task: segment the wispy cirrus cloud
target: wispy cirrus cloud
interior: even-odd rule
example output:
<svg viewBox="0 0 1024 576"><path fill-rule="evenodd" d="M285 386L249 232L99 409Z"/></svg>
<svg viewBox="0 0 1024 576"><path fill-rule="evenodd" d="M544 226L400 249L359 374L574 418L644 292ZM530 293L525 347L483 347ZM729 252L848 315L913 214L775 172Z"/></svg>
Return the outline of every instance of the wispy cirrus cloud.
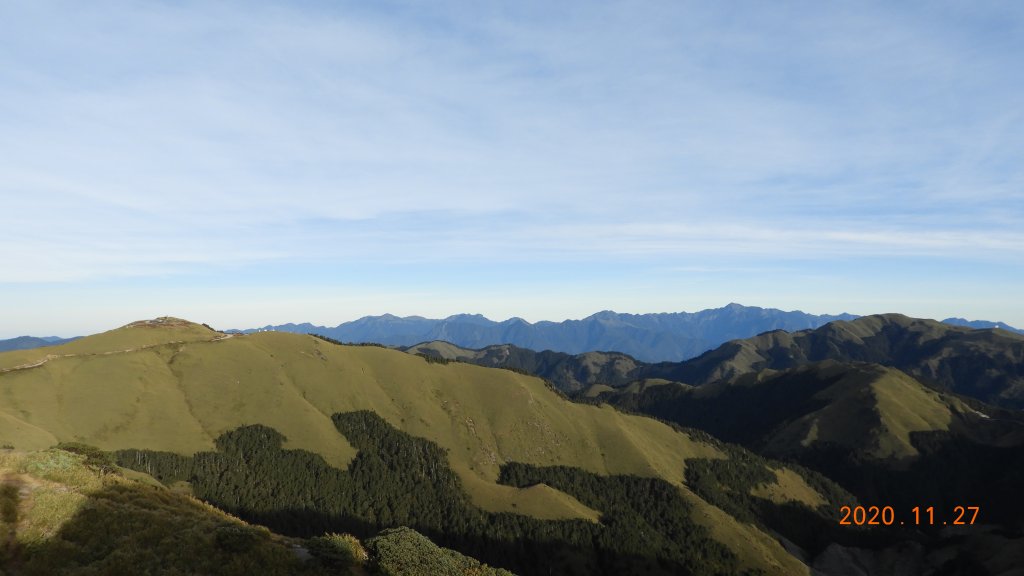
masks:
<svg viewBox="0 0 1024 576"><path fill-rule="evenodd" d="M776 267L836 258L922 258L1020 264L1024 216L1024 117L1018 103L1024 80L1016 71L1024 46L1024 11L1014 6L868 2L855 5L572 2L559 4L416 3L135 3L112 0L89 4L53 1L0 5L0 221L9 265L0 269L0 284L69 283L131 277L200 276L218 268L274 269L291 266L297 278L316 268L374 261L400 266L426 258L439 268L493 264L495 253L530 274L529 263L610 259L611 268L637 258L680 266L748 269L751 257Z"/></svg>

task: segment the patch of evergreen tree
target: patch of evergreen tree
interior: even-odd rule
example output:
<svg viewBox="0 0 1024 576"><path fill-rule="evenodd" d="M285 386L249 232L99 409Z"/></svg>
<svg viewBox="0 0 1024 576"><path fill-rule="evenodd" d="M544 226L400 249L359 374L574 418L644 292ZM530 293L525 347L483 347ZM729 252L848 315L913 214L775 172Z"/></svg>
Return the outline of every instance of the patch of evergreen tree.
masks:
<svg viewBox="0 0 1024 576"><path fill-rule="evenodd" d="M397 430L373 412L365 411L333 415L334 426L360 451L345 471L329 466L317 453L282 449L283 436L269 427L258 425L241 427L217 438L217 452L202 452L190 457L162 452L127 450L116 453L120 465L150 473L165 483L188 480L196 496L232 513L290 535L308 537L331 532L346 532L365 538L391 527L409 526L443 546L521 574L739 574L735 558L690 518L691 510L675 486L661 480L626 476L603 477L568 467L538 468L511 463L502 469L502 481L519 487L543 481L602 511L601 524L580 520L547 521L516 514L485 512L472 505L457 475L449 468L445 450L434 443Z"/></svg>

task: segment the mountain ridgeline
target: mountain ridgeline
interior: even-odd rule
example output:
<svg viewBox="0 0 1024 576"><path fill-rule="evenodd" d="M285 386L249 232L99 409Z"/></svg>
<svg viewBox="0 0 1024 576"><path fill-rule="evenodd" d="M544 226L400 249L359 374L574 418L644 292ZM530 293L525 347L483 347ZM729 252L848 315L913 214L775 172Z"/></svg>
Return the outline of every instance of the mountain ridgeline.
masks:
<svg viewBox="0 0 1024 576"><path fill-rule="evenodd" d="M466 348L480 348L494 344L509 344L534 350L550 350L573 354L595 351L618 351L644 361L681 360L696 356L729 340L743 338L773 329L796 330L817 327L834 320L853 320L853 314L820 315L730 304L722 308L705 310L693 313L627 314L604 311L579 320L528 322L518 317L496 323L480 315L462 314L442 319L429 319L421 317L371 316L332 327L315 326L311 324L289 324L242 331L248 333L264 330L320 334L342 342L374 342L395 346L409 346L428 341L441 340Z"/></svg>
<svg viewBox="0 0 1024 576"><path fill-rule="evenodd" d="M477 350L461 348L444 342L425 342L404 349L411 353L487 366L519 370L545 378L567 394L574 395L595 386L615 388L650 380L649 384L672 382L701 386L721 381L731 382L750 374L770 370L786 370L821 361L866 362L899 369L934 389L963 395L1006 408L1024 409L1024 335L1000 329L974 329L894 314L886 314L830 323L819 328L791 333L777 330L726 343L695 358L681 362L645 363L625 354L596 352L573 355L548 351L537 352L508 345L495 345Z"/></svg>
<svg viewBox="0 0 1024 576"><path fill-rule="evenodd" d="M1003 322L997 322L981 320L969 320L962 318L952 317L942 320L943 323L952 325L978 329L988 329L997 328L1003 330L1020 334L1024 334L1024 329L1017 328L1010 326Z"/></svg>
<svg viewBox="0 0 1024 576"><path fill-rule="evenodd" d="M727 343L688 362L648 364L619 353L562 354L524 350L506 345L468 351L440 341L409 347L409 353L530 372L545 378L581 403L605 404L707 432L769 458L798 463L838 482L864 503L906 511L927 506L947 512L970 505L985 511L985 524L1001 527L995 532L974 529L974 544L958 549L957 567L933 573L1000 574L1024 563L1024 498L1019 497L1024 481L1024 414L1021 410L1024 386L1024 336L995 327L977 329L889 314L832 323L816 329L791 333L775 331ZM818 555L812 565L823 573L853 564L873 566L863 574L932 574L926 549L837 545L843 539L828 535L834 546ZM997 543L1013 553L999 565L979 561L981 542ZM699 474L710 463L688 467L689 485L699 492L706 482ZM704 496L740 518L743 513L735 504ZM943 534L934 526L921 526L924 533ZM718 486L731 475L717 475Z"/></svg>
<svg viewBox="0 0 1024 576"><path fill-rule="evenodd" d="M321 573L327 558L349 555L360 539L381 573L417 573L622 574L887 576L1011 576L1024 562L1024 413L1020 409L1024 336L996 328L978 329L881 314L790 333L777 330L730 342L687 361L650 364L619 352L536 352L507 344L471 349L436 340L402 350L340 344L328 338L278 332L232 334L171 317L145 321L57 346L0 353L0 442L15 461L53 460L53 445L75 446L106 471L115 462L149 483L161 482L160 503L183 491L274 534L215 517L223 536L187 544L197 550L253 545L296 573ZM95 565L103 540L79 541L114 502L150 502L129 487L97 494L99 506L61 520L71 531L28 529L19 517L46 511L18 501L34 468L19 463L6 474L1 495L15 502L4 570L33 562L72 574L117 570L118 555ZM856 507L892 508L891 522L843 522ZM324 555L310 560L282 553L286 541ZM974 507L981 520L954 526L957 508ZM229 556L222 574L243 572L249 564ZM153 557L128 552L136 565L152 565ZM421 550L429 559L410 562L409 550ZM919 514L930 506L937 520Z"/></svg>
<svg viewBox="0 0 1024 576"><path fill-rule="evenodd" d="M1024 335L999 329L971 329L930 320L916 319L897 314L866 316L853 321L837 321L816 329L791 333L775 331L727 343L692 360L679 364L670 379L697 385L723 380L730 381L749 373L767 370L783 370L826 360L845 362L870 362L899 369L935 389L973 397L990 404L1019 409L1024 408Z"/></svg>
<svg viewBox="0 0 1024 576"><path fill-rule="evenodd" d="M62 442L84 443L117 454L118 461L248 520L300 539L322 532L347 532L363 538L404 524L442 545L519 574L810 574L802 556L824 553L823 542L805 538L798 528L809 525L833 526L837 509L854 498L821 476L724 445L703 432L680 429L642 416L570 402L533 376L457 363L442 364L381 347L336 345L311 336L272 332L244 335L223 334L191 322L161 317L59 346L0 354L0 443L17 451L40 451ZM717 488L723 475L733 475L745 494L733 507L747 512L742 520L721 507L737 498ZM693 473L704 479L700 494L688 486ZM777 534L803 547L799 555L786 548ZM843 541L859 542L857 530L849 529ZM800 510L800 522L778 510Z"/></svg>
<svg viewBox="0 0 1024 576"><path fill-rule="evenodd" d="M1024 412L987 405L972 399L939 392L898 370L868 363L842 363L830 360L787 370L752 373L731 382L721 381L699 387L672 385L630 387L594 395L588 401L608 402L623 408L707 431L721 439L741 444L763 456L798 462L838 481L865 502L884 502L899 509L911 509L923 501L948 510L968 500L986 509L986 521L1019 527L1024 514L1024 498L1019 498L1019 488L1024 482Z"/></svg>
<svg viewBox="0 0 1024 576"><path fill-rule="evenodd" d="M573 355L549 350L538 352L508 344L491 345L477 350L459 347L444 341L433 341L402 348L405 352L445 361L455 361L496 368L504 368L527 373L544 378L564 393L572 395L595 384L619 387L641 379L670 375L675 368L675 363L650 364L639 361L628 355L616 352L589 352Z"/></svg>

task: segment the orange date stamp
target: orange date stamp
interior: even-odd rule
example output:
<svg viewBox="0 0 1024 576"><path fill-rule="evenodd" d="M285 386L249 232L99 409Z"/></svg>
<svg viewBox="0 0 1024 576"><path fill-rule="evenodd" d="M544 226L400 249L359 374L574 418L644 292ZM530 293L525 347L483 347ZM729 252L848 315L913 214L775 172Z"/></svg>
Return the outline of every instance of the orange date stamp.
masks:
<svg viewBox="0 0 1024 576"><path fill-rule="evenodd" d="M935 507L913 507L905 517L897 518L897 512L893 506L865 506L841 506L839 524L850 526L879 526L910 525L914 526L969 525L974 525L978 518L980 510L979 506L954 506L951 513L945 514L941 511L937 512Z"/></svg>

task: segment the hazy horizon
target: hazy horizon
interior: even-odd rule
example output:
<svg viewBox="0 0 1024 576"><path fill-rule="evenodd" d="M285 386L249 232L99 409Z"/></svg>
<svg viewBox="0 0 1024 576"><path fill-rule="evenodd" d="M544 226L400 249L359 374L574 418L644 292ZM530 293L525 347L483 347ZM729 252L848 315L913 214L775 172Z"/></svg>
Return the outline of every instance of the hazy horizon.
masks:
<svg viewBox="0 0 1024 576"><path fill-rule="evenodd" d="M0 5L0 189L4 255L0 273L0 337L92 334L144 318L170 314L227 329L306 321L327 325L385 313L442 317L457 313L556 321L608 309L630 313L696 311L732 302L819 314L896 312L926 318L964 317L1024 326L1019 294L1024 283L1024 76L1016 71L1024 54L1024 6L991 3L707 4L686 2L440 3L273 2L87 3L47 0Z"/></svg>
<svg viewBox="0 0 1024 576"><path fill-rule="evenodd" d="M418 314L394 314L390 312L384 312L339 320L312 321L308 320L289 320L281 322L245 323L234 325L221 325L185 315L169 313L136 318L120 324L87 328L78 332L66 331L59 333L37 332L12 335L0 335L0 340L10 339L23 336L44 337L57 337L66 338L91 335L118 328L132 322L153 319L166 316L179 318L198 323L205 323L218 330L244 330L291 324L299 325L306 323L331 328L349 322L368 317L377 317L389 314L400 317L419 317L431 319L442 319L461 314L480 315L491 321L501 322L514 318L521 318L531 324L544 321L560 322L584 319L601 312L608 311L624 314L693 313L711 309L721 309L733 304L748 305L730 302L722 305L690 310L634 312L608 309L604 309L570 317L528 318L519 315L497 316L469 311L430 315ZM857 316L866 316L872 314L901 313L897 311L882 311L865 314L858 314L845 311L821 312L798 309L782 309L771 306L749 306L760 308L782 310L786 312L802 312L817 316L851 314ZM988 318L965 318L953 315L926 319L940 321L952 318L960 318L970 321L981 321L1002 322L1018 329L1022 327L1011 322Z"/></svg>

